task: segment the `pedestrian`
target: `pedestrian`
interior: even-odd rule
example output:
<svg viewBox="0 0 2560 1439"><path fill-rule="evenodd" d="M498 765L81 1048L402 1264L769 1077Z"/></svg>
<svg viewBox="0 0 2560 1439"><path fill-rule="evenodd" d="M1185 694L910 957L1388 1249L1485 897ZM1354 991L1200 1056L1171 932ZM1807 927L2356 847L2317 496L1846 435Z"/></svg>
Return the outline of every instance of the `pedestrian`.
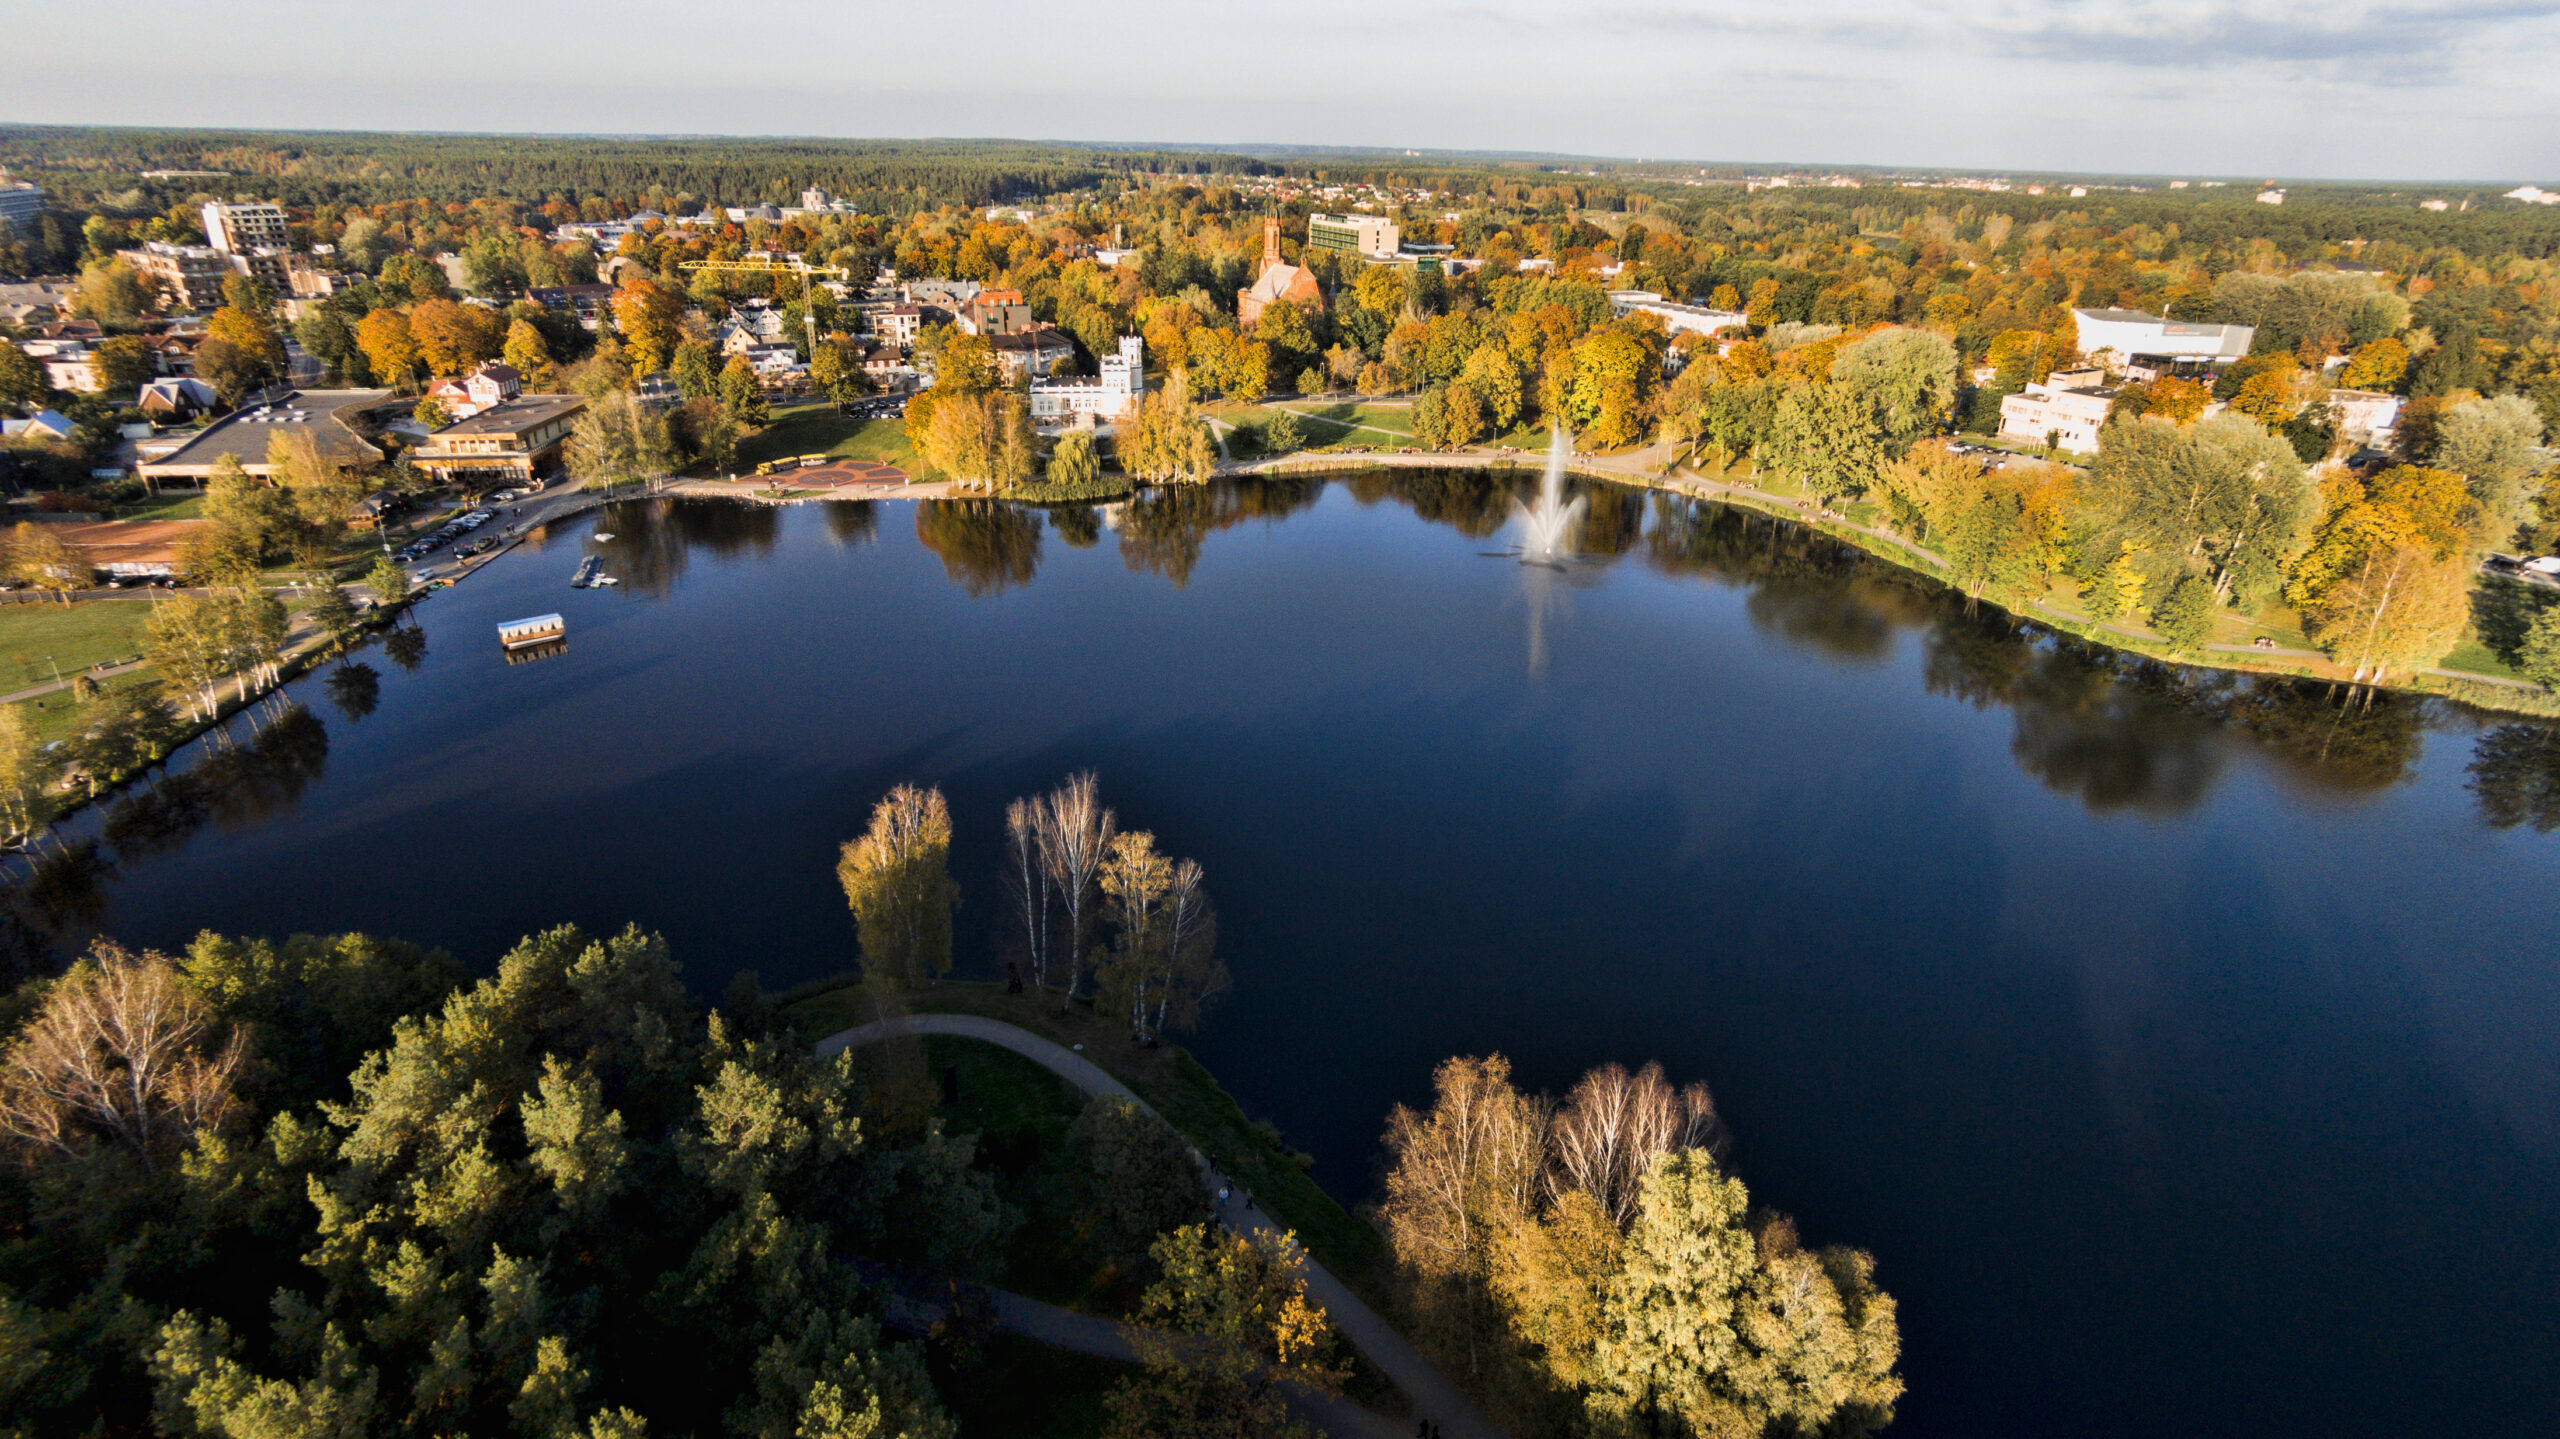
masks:
<svg viewBox="0 0 2560 1439"><path fill-rule="evenodd" d="M1427 1420L1417 1420L1416 1439L1429 1439L1429 1426Z"/></svg>

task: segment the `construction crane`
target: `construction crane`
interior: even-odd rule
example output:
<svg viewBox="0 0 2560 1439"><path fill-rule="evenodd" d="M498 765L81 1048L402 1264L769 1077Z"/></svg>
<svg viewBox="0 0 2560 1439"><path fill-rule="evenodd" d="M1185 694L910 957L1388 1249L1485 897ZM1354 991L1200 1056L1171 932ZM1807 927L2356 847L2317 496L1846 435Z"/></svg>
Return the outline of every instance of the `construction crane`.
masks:
<svg viewBox="0 0 2560 1439"><path fill-rule="evenodd" d="M810 355L815 355L818 342L812 293L815 281L822 278L850 281L851 271L839 267L810 265L793 255L786 260L752 259L683 262L681 270L731 276L794 277L802 281L802 300Z"/></svg>

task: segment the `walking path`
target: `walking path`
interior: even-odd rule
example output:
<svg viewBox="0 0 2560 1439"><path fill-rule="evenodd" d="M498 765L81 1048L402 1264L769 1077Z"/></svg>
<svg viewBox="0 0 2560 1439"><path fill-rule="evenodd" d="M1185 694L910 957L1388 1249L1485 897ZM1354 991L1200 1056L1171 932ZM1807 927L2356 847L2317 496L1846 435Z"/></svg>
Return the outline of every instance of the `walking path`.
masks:
<svg viewBox="0 0 2560 1439"><path fill-rule="evenodd" d="M1307 1290L1340 1333L1412 1400L1418 1417L1437 1425L1449 1439L1505 1439L1500 1429L1455 1385L1331 1273L1310 1258L1306 1262ZM1052 1071L1088 1095L1125 1098L1161 1121L1163 1117L1103 1067L1064 1046L1002 1021L972 1015L919 1014L848 1029L818 1041L814 1051L822 1060L849 1049L901 1035L951 1035L984 1041L1018 1053ZM1231 1201L1218 1206L1222 1222L1232 1229L1279 1233L1285 1229L1261 1210ZM1194 1157L1213 1196L1231 1183L1194 1147Z"/></svg>

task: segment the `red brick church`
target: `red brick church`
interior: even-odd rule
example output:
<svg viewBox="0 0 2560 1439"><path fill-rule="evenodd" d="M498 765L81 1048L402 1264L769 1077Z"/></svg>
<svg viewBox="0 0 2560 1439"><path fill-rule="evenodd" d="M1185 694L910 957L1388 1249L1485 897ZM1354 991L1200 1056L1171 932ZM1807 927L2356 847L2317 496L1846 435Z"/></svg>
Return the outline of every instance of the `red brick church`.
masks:
<svg viewBox="0 0 2560 1439"><path fill-rule="evenodd" d="M1282 262L1279 220L1276 216L1266 217L1263 268L1255 284L1238 292L1237 311L1240 326L1249 330L1269 305L1286 299L1304 312L1313 313L1324 309L1323 294L1310 270Z"/></svg>

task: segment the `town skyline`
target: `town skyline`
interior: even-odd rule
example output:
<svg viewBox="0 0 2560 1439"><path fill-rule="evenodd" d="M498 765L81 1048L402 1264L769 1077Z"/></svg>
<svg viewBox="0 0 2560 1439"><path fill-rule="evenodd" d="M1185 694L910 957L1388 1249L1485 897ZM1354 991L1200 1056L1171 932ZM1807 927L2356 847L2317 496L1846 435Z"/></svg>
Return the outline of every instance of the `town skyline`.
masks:
<svg viewBox="0 0 2560 1439"><path fill-rule="evenodd" d="M1969 4L1887 16L1852 0L1824 0L1768 15L1710 3L1613 6L1573 15L1502 3L1400 9L1314 4L1283 25L1141 3L1116 9L1112 23L990 0L947 6L926 30L1010 38L974 53L966 70L894 63L903 23L874 6L705 15L648 0L610 13L583 4L490 14L517 42L493 51L476 24L414 32L388 57L362 15L316 15L249 0L238 20L178 51L142 49L117 61L130 84L101 89L76 66L39 67L18 81L11 122L560 135L1033 136L1083 144L1188 143L1223 147L1350 146L1744 163L1751 156L1797 156L1832 165L2354 180L2550 180L2560 169L2560 98L2536 80L2560 54L2560 7L2548 3L2337 5L2308 16L2254 3L2058 5L2027 13ZM38 53L72 56L115 49L125 21L89 9L7 1L0 17ZM1487 74L1552 76L1552 83L1487 86Z"/></svg>

